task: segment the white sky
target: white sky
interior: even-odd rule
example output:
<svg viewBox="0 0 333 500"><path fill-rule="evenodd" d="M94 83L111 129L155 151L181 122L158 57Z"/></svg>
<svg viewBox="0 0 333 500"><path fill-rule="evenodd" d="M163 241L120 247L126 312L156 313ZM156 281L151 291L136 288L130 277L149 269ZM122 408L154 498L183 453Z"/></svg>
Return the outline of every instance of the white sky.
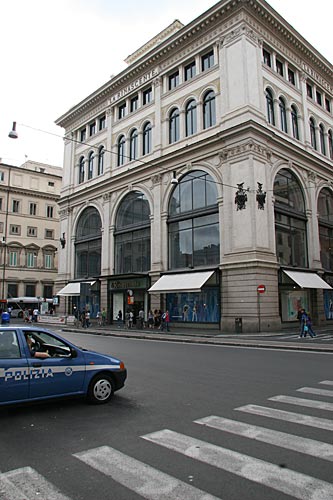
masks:
<svg viewBox="0 0 333 500"><path fill-rule="evenodd" d="M55 125L54 121L76 104L126 67L125 58L177 19L186 25L217 2L213 0L168 0L162 3L153 0L0 0L1 89L0 94L0 158L9 164L20 165L27 159L62 166L63 152L63 142L61 138L52 136L40 131L46 131L62 136L63 130ZM333 62L332 24L333 4L331 0L269 0L270 5L274 8L329 61ZM13 121L17 122L18 140L9 139L8 134ZM40 129L38 131L24 127L19 124Z"/></svg>

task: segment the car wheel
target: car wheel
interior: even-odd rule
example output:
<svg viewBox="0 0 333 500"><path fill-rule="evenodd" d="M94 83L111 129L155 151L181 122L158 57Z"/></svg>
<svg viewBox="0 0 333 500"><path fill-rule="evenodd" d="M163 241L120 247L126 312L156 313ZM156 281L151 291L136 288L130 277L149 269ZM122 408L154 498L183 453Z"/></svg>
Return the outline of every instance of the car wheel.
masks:
<svg viewBox="0 0 333 500"><path fill-rule="evenodd" d="M94 404L100 404L108 402L111 398L114 392L114 386L112 378L106 374L102 374L95 377L90 383L87 395L90 402Z"/></svg>

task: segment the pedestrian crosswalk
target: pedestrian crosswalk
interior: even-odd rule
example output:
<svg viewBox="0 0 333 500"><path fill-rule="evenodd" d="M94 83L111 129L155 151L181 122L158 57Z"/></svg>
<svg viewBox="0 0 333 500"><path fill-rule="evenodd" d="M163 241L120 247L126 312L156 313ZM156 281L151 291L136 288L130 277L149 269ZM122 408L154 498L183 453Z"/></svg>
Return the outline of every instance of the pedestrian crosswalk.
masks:
<svg viewBox="0 0 333 500"><path fill-rule="evenodd" d="M234 408L238 417L234 419L226 418L222 415L210 415L194 420L190 433L180 433L173 429L163 429L139 436L143 443L149 443L147 457L153 448L155 454L162 449L179 460L185 460L227 473L232 477L235 485L239 478L288 496L288 498L326 500L333 500L333 477L324 478L306 474L300 469L287 468L260 458L257 446L251 447L254 442L290 453L295 453L314 461L322 460L328 464L333 462L333 446L331 437L325 442L290 433L290 423L331 432L333 431L333 422L329 415L333 410L333 403L329 401L333 394L333 380L323 380L318 383L319 387L300 387L294 392L304 394L302 398L291 395L278 395L267 398L267 406L249 404ZM153 462L147 458L147 463L110 446L101 446L74 453L73 457L85 470L96 471L105 477L126 488L139 498L150 500L228 500L228 495L223 487L223 481L208 492L209 484L201 489L199 484L191 484L190 476L180 478L175 464L173 475L162 470L149 464ZM0 500L71 500L35 470L29 466L0 474ZM233 439L237 439L237 451L231 448ZM206 429L211 431L209 440L202 439L206 434ZM316 416L319 411L326 414L328 418ZM269 423L274 420L275 424L271 430ZM241 452L243 442L247 453ZM229 439L218 439L227 434ZM245 422L251 414L251 423ZM281 430L275 430L278 421ZM211 436L216 434L216 443ZM96 493L96 498L104 498ZM198 433L200 438L194 437ZM251 456L255 449L255 456ZM305 413L310 409L310 414ZM228 447L223 445L229 443Z"/></svg>

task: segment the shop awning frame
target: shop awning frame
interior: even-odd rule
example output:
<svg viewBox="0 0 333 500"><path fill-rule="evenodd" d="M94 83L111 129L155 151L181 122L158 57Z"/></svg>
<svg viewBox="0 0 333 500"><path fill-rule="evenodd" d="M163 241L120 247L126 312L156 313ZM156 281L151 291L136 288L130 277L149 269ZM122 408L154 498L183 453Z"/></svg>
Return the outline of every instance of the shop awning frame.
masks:
<svg viewBox="0 0 333 500"><path fill-rule="evenodd" d="M66 297L69 296L80 296L81 288L81 283L87 283L91 286L96 282L94 281L87 281L83 282L73 282L69 283L56 294L57 295Z"/></svg>
<svg viewBox="0 0 333 500"><path fill-rule="evenodd" d="M299 286L302 288L321 289L332 289L332 287L321 278L318 274L311 272L305 272L295 271L283 270L283 272Z"/></svg>
<svg viewBox="0 0 333 500"><path fill-rule="evenodd" d="M175 274L166 274L160 277L157 281L148 291L150 293L171 293L194 292L200 292L202 288L209 279L213 275L215 271L194 272Z"/></svg>

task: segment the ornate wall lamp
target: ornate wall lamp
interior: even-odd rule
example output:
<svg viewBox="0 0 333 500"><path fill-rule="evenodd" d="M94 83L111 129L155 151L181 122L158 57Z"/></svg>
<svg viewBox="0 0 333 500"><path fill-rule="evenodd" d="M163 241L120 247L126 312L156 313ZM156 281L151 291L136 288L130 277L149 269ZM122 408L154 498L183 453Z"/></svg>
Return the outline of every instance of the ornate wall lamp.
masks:
<svg viewBox="0 0 333 500"><path fill-rule="evenodd" d="M246 208L247 196L246 190L247 191L249 191L243 188L244 182L236 185L238 188L235 195L235 203L237 207L237 210L241 210Z"/></svg>
<svg viewBox="0 0 333 500"><path fill-rule="evenodd" d="M62 235L62 237L60 237L61 248L62 247L64 249L66 245L66 241L65 234L64 232Z"/></svg>
<svg viewBox="0 0 333 500"><path fill-rule="evenodd" d="M258 182L257 181L258 188L256 194L256 200L258 205L258 209L263 210L264 210L264 206L266 201L266 192L262 191L262 186L264 185Z"/></svg>

